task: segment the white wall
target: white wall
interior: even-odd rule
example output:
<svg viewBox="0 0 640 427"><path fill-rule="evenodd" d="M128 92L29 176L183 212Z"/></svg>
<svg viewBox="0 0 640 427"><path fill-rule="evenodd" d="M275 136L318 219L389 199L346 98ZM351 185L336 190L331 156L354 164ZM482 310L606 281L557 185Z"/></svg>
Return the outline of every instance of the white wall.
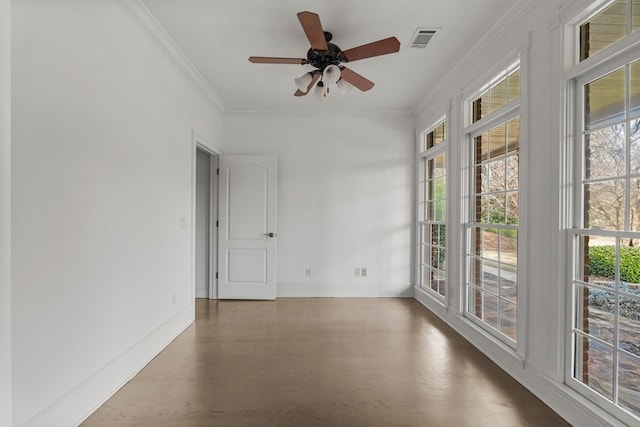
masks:
<svg viewBox="0 0 640 427"><path fill-rule="evenodd" d="M561 279L566 267L558 262L562 255L559 217L560 176L560 90L562 59L562 20L569 12L563 9L579 10L588 0L565 0L557 2L532 2L532 8L523 13L510 13L511 22L501 22L439 85L423 105L417 120L417 133L434 122L451 104L450 127L450 155L452 184L448 186L453 207L449 220L452 224L459 223L462 192L459 174L463 153L462 113L461 104L464 96L501 69L496 68L507 54L523 49L523 75L529 75L528 99L522 98L523 139L521 149L521 201L523 222L519 234L522 267L527 267L522 283L528 287L519 309L525 312L524 361L519 360L473 328L458 314L461 300L460 287L463 268L463 259L452 255L464 253L459 227L448 227L453 234L448 249L450 256L449 270L453 272L449 290L454 293L447 311L417 289L416 296L422 302L575 426L622 425L563 384L563 347L566 339L560 334L564 320L560 296L566 283ZM526 46L531 40L528 56Z"/></svg>
<svg viewBox="0 0 640 427"><path fill-rule="evenodd" d="M411 269L413 182L412 158L414 142L413 118L398 113L370 115L342 115L326 113L314 115L290 114L250 114L224 115L224 153L249 153L272 154L278 156L278 179L277 296L390 296L411 295ZM367 267L368 277L354 277L355 267ZM305 277L305 268L311 268L311 277ZM318 102L301 98L300 102Z"/></svg>
<svg viewBox="0 0 640 427"><path fill-rule="evenodd" d="M0 425L11 426L12 401L11 392L12 388L11 371L11 258L10 254L11 244L10 214L11 210L11 165L10 161L11 151L11 0L0 0Z"/></svg>
<svg viewBox="0 0 640 427"><path fill-rule="evenodd" d="M13 295L14 425L70 426L78 423L193 320L192 258L192 131L219 147L221 128L221 114L179 66L170 61L113 0L68 0L63 2L28 0L13 3L13 33Z"/></svg>

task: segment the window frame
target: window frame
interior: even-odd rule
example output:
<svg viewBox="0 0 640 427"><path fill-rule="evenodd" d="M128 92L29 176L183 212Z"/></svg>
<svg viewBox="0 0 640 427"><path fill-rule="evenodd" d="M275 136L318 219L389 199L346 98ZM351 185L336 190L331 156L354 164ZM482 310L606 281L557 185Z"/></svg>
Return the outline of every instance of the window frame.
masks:
<svg viewBox="0 0 640 427"><path fill-rule="evenodd" d="M504 56L504 60L475 85L476 89L465 93L462 98L463 102L464 126L462 130L463 140L463 193L462 214L463 240L462 279L459 285L460 294L458 314L476 330L513 357L521 362L526 360L527 283L528 273L526 238L529 233L527 217L529 168L527 163L528 155L528 82L529 64L528 53L531 39L526 39L512 52ZM471 253L471 244L470 233L473 203L471 199L473 180L471 169L473 162L473 138L518 116L520 117L519 178L519 210L518 233L517 300L516 331L517 341L510 339L481 320L467 313L468 296L467 287L469 272L469 264L467 255ZM506 77L516 68L520 68L520 97L491 112L476 122L472 123L472 102L497 82Z"/></svg>
<svg viewBox="0 0 640 427"><path fill-rule="evenodd" d="M449 284L451 279L450 268L444 270L445 280L444 295L425 285L423 275L423 254L424 246L422 242L422 231L423 227L434 221L422 218L421 210L423 201L421 197L425 197L424 203L428 202L426 196L421 194L422 173L426 173L428 160L433 160L441 154L445 154L445 214L441 222L448 231L450 223L448 219L450 206L449 188L450 164L449 138L450 134L448 118L446 113L419 134L417 150L417 164L416 173L417 177L416 218L416 287L444 307L448 306L450 293ZM427 141L428 135L433 132L444 123L444 140L429 149ZM446 231L444 247L448 265L450 256L449 249L449 233ZM424 178L424 191L426 194L426 178ZM425 168L423 172L423 162Z"/></svg>

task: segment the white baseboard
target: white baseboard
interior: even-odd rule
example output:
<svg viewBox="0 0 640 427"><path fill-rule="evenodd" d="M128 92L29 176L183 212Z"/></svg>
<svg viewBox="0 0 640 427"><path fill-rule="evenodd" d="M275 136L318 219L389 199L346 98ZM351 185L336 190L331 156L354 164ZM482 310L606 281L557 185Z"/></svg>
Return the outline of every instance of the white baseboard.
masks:
<svg viewBox="0 0 640 427"><path fill-rule="evenodd" d="M451 311L446 311L444 307L431 298L419 288L415 288L415 299L437 316L485 355L573 426L588 427L622 427L626 425L608 413L590 402L581 395L565 385L555 380L544 373L543 369L530 362L521 361L498 346L493 341L477 331L461 316Z"/></svg>
<svg viewBox="0 0 640 427"><path fill-rule="evenodd" d="M193 303L190 303L170 319L126 351L79 384L72 391L61 397L23 424L22 427L78 426L152 360L159 353L189 326L193 323Z"/></svg>
<svg viewBox="0 0 640 427"><path fill-rule="evenodd" d="M208 289L204 288L196 288L195 291L195 298L209 298L209 296Z"/></svg>
<svg viewBox="0 0 640 427"><path fill-rule="evenodd" d="M282 283L278 282L276 288L277 297L304 297L311 298L318 297L323 298L341 297L364 298L387 297L413 297L413 288L409 285L387 284L373 284L369 283L359 284L347 284L349 285L330 283L332 284L304 283Z"/></svg>

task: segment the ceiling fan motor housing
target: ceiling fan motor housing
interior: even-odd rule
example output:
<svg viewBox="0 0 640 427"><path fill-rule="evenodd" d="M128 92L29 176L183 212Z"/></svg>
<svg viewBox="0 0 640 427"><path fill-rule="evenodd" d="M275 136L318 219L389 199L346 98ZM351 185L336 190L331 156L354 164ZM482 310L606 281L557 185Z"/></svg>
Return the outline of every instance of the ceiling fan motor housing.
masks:
<svg viewBox="0 0 640 427"><path fill-rule="evenodd" d="M342 62L349 62L338 46L332 43L327 43L328 51L315 50L311 47L307 53L307 63L322 71L329 65L338 65Z"/></svg>

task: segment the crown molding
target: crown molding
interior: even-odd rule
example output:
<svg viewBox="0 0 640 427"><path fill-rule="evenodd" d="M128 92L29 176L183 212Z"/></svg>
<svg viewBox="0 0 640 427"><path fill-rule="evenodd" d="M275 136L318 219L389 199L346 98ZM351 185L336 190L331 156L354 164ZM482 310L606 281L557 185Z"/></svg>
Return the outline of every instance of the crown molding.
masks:
<svg viewBox="0 0 640 427"><path fill-rule="evenodd" d="M226 108L225 104L217 93L187 56L178 46L172 38L160 24L142 2L141 0L114 0L121 8L133 21L151 40L167 58L181 69L198 87L203 92L213 105L223 112Z"/></svg>
<svg viewBox="0 0 640 427"><path fill-rule="evenodd" d="M278 110L268 109L253 109L231 108L224 111L223 116L293 116L306 117L304 116L316 117L320 116L325 117L386 117L403 118L415 120L414 112L408 109L404 110L400 109L366 110L298 110L282 109Z"/></svg>

